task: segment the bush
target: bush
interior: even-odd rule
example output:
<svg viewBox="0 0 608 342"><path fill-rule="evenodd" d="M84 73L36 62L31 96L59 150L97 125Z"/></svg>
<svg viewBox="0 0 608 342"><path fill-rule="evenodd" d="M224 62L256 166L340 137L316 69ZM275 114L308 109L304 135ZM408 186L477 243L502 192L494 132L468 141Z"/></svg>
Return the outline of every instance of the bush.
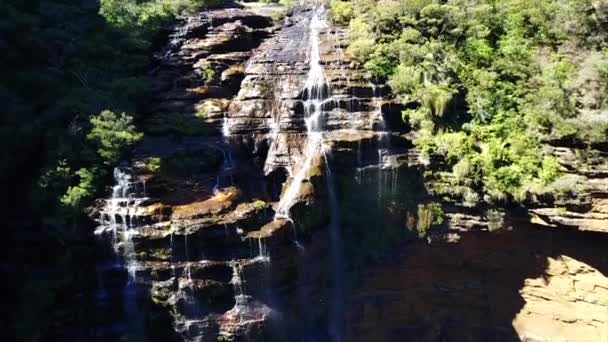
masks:
<svg viewBox="0 0 608 342"><path fill-rule="evenodd" d="M331 0L330 5L330 11L333 22L340 25L347 25L353 17L353 6L351 2L347 1Z"/></svg>
<svg viewBox="0 0 608 342"><path fill-rule="evenodd" d="M540 147L542 141L552 139L573 139L589 144L605 141L608 134L608 122L600 115L608 109L608 54L604 48L605 32L597 26L606 19L601 9L578 2L551 1L533 2L510 0L490 4L483 2L441 2L420 0L371 2L363 0L352 2L354 16L350 22L351 40L348 52L375 77L388 79L392 90L409 109L402 112L402 117L416 130L414 143L427 159L436 154L443 156L454 171L459 186L482 186L486 199L496 202L527 199L530 190L549 184L560 175L556 160L547 159ZM464 180L471 171L475 181Z"/></svg>
<svg viewBox="0 0 608 342"><path fill-rule="evenodd" d="M500 230L504 228L504 216L505 216L504 212L503 212L499 210L491 209L486 212L486 217L488 224L488 229L490 232L494 232Z"/></svg>
<svg viewBox="0 0 608 342"><path fill-rule="evenodd" d="M374 51L375 49L375 40L372 33L371 27L361 18L355 18L350 23L350 37L351 41L347 50L347 54L352 58L361 63L365 62Z"/></svg>
<svg viewBox="0 0 608 342"><path fill-rule="evenodd" d="M262 200L255 200L254 203L254 207L259 210L266 209L268 207L268 203Z"/></svg>
<svg viewBox="0 0 608 342"><path fill-rule="evenodd" d="M157 157L148 157L143 160L142 159L143 168L148 172L154 173L160 170L161 166L161 158Z"/></svg>
<svg viewBox="0 0 608 342"><path fill-rule="evenodd" d="M443 224L444 219L444 215L440 204L436 203L430 203L426 204L418 204L416 229L420 237L427 236L430 228L434 225L439 225Z"/></svg>
<svg viewBox="0 0 608 342"><path fill-rule="evenodd" d="M108 110L104 110L98 115L92 117L90 121L92 126L91 132L87 135L87 139L95 142L98 146L97 151L106 164L111 165L116 164L124 151L126 147L142 139L143 134L137 132L134 125L132 124L133 118L125 113L118 115Z"/></svg>
<svg viewBox="0 0 608 342"><path fill-rule="evenodd" d="M200 68L200 71L202 79L205 84L208 84L213 82L216 76L216 73L212 66L210 62L203 62Z"/></svg>

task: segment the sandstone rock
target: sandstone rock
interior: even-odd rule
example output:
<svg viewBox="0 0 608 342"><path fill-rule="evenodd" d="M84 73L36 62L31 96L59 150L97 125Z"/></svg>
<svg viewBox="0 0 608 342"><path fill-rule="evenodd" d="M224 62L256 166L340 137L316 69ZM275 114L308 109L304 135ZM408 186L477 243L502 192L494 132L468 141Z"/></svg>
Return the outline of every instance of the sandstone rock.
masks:
<svg viewBox="0 0 608 342"><path fill-rule="evenodd" d="M174 329L182 339L195 341L236 340L266 340L271 312L268 292L278 289L285 297L303 290L304 306L314 306L311 321L325 319L329 299L325 289L329 277L322 270L332 247L327 236L316 237L331 221L326 162L365 176L369 170L381 187L387 173L395 183L400 170L439 167L411 146L412 136L401 120L401 107L386 84L374 84L365 70L342 55L348 39L346 28L327 27L320 31L321 61L329 84L320 91L334 95L320 104L324 123L321 147L327 152L314 157L298 188L288 219L273 219L278 204L269 190L260 190L270 177L282 182L283 193L291 184L306 154L307 139L304 84L309 65L310 11L298 8L280 25L271 27L271 19L238 8L205 11L188 19L182 17L161 57L160 67L152 72L158 102L150 105L152 113L173 113L198 119L190 123L212 128L210 136L147 137L134 151L135 158L171 156L178 152L212 149L223 155L221 169L205 170L186 179L149 179L149 187L159 194L128 214L142 219L131 239L116 246L131 258L129 266L140 286L150 289L153 300L172 314ZM583 184L575 193L549 201L535 201L528 214L508 213L505 226L515 227L493 233L482 201L466 208L457 197L446 200L445 230L428 234L428 241L380 268L356 289L348 310L347 341L392 341L415 335L420 341L435 341L449 336L459 340L504 340L599 336L607 321L601 315L607 304L608 288L603 272L605 261L570 250L555 254L551 243L535 233L523 233L517 229L531 222L561 229L543 230L547 235L568 228L606 233L608 205L604 195L608 190L608 167L603 158L591 155L581 161L581 152L571 148L547 147L560 161L565 171ZM406 221L397 201L379 210ZM297 236L315 240L304 252ZM567 237L556 237L562 250ZM288 297L288 307L297 301ZM345 230L355 236L362 232Z"/></svg>

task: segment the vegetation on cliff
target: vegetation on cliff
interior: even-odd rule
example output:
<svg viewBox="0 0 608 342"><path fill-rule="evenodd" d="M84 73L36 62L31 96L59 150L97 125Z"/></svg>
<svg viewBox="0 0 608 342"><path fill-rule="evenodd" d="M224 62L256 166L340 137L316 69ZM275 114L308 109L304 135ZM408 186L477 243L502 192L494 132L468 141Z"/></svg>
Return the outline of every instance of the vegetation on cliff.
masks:
<svg viewBox="0 0 608 342"><path fill-rule="evenodd" d="M60 335L59 330L73 323L65 308L72 306L77 311L73 316L84 317L90 315L90 307L83 306L82 291L87 285L86 275L93 250L82 237L92 233L73 223L104 185L109 184L112 169L130 145L143 137L136 128L139 117L138 112L149 96L147 75L151 53L163 44L163 30L178 12L220 2L213 0L30 0L0 1L0 45L3 49L0 62L3 68L0 88L3 110L0 120L0 141L3 148L0 157L0 181L6 194L2 206L8 216L7 233L2 265L9 288L15 288L2 301L13 310L6 310L9 317L1 316L7 327L4 339L26 341L72 339Z"/></svg>
<svg viewBox="0 0 608 342"><path fill-rule="evenodd" d="M408 109L403 112L403 117L415 131L415 143L426 157L446 161L451 170L441 176L449 182L448 188L460 194L465 201L475 202L481 194L489 202L524 201L536 193L560 191L554 181L559 178L559 164L554 158L543 153L542 143L564 143L591 146L605 141L608 130L608 52L607 48L608 6L602 1L582 0L567 1L555 0L532 1L452 0L444 1L422 0L363 0L345 1L333 0L330 5L334 22L350 26L351 41L346 54L360 63L379 81L387 81Z"/></svg>
<svg viewBox="0 0 608 342"><path fill-rule="evenodd" d="M179 12L220 3L220 0L106 0L96 1L42 0L38 1L11 1L0 3L0 11L7 19L0 25L1 39L5 52L0 58L5 71L0 86L0 91L5 105L0 134L4 151L0 161L2 184L11 184L20 198L11 200L29 217L46 217L48 222L62 223L64 219L78 216L111 175L111 170L128 146L141 138L134 125L138 111L149 95L146 71L149 67L151 52L162 44L163 30Z"/></svg>

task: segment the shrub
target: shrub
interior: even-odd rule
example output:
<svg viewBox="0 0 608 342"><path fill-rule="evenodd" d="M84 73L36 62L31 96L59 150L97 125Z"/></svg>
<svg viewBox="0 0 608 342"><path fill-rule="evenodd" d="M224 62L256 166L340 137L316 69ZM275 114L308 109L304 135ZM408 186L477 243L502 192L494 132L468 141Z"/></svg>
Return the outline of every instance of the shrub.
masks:
<svg viewBox="0 0 608 342"><path fill-rule="evenodd" d="M444 155L449 162L456 162L464 156L469 155L473 146L473 142L470 136L469 136L464 132L455 132L451 133L440 133L437 137L437 153Z"/></svg>
<svg viewBox="0 0 608 342"><path fill-rule="evenodd" d="M79 169L76 173L79 179L77 185L69 187L65 194L59 199L63 206L72 211L79 211L83 206L91 197L95 192L95 181L96 179L95 170Z"/></svg>
<svg viewBox="0 0 608 342"><path fill-rule="evenodd" d="M200 69L201 77L204 83L207 84L211 83L215 80L216 74L216 73L211 64L211 63L205 61L205 62L201 64Z"/></svg>
<svg viewBox="0 0 608 342"><path fill-rule="evenodd" d="M332 19L334 23L341 25L347 25L353 17L353 6L351 2L347 1L331 0L330 5L330 10Z"/></svg>
<svg viewBox="0 0 608 342"><path fill-rule="evenodd" d="M504 228L504 218L505 214L501 210L491 209L486 212L486 217L488 224L488 229L491 233L492 232L500 230Z"/></svg>
<svg viewBox="0 0 608 342"><path fill-rule="evenodd" d="M98 115L92 117L90 121L92 128L86 139L96 142L98 146L97 152L102 158L106 164L113 165L119 160L126 147L142 139L144 134L137 132L132 122L134 118L124 113L118 115L108 110L104 110Z"/></svg>
<svg viewBox="0 0 608 342"><path fill-rule="evenodd" d="M351 41L346 51L349 56L360 63L364 63L375 50L375 40L372 33L371 28L362 18L355 18L350 23L350 37Z"/></svg>
<svg viewBox="0 0 608 342"><path fill-rule="evenodd" d="M426 204L418 204L417 218L416 229L420 237L423 237L427 235L430 228L434 225L439 225L443 224L444 218L443 211L440 204L436 203L430 203Z"/></svg>
<svg viewBox="0 0 608 342"><path fill-rule="evenodd" d="M142 161L143 163L143 167L149 172L155 173L156 172L160 170L161 166L161 158L157 157L147 157Z"/></svg>
<svg viewBox="0 0 608 342"><path fill-rule="evenodd" d="M479 202L480 198L478 194L470 188L466 187L463 194L463 200L462 205L466 207L470 207L471 208L476 206Z"/></svg>
<svg viewBox="0 0 608 342"><path fill-rule="evenodd" d="M268 203L262 200L255 200L253 204L255 208L259 210L266 209L268 207Z"/></svg>
<svg viewBox="0 0 608 342"><path fill-rule="evenodd" d="M526 199L532 190L549 184L559 176L559 165L541 151L540 142L550 139L576 139L588 145L605 141L608 134L608 123L601 114L608 108L606 92L608 86L608 54L604 48L605 32L599 29L605 11L581 2L550 1L532 2L513 0L489 3L483 2L446 2L427 0L387 1L373 2L352 1L353 15L350 26L352 40L348 51L375 77L388 78L390 86L397 96L409 109L402 112L402 118L416 130L414 143L427 159L436 154L442 155L453 169L459 186L482 185L487 199L494 202ZM469 172L474 172L475 181L465 180Z"/></svg>
<svg viewBox="0 0 608 342"><path fill-rule="evenodd" d="M552 157L544 157L542 164L542 168L539 174L539 177L542 181L544 185L546 185L554 181L559 176L560 172L560 164L556 158Z"/></svg>

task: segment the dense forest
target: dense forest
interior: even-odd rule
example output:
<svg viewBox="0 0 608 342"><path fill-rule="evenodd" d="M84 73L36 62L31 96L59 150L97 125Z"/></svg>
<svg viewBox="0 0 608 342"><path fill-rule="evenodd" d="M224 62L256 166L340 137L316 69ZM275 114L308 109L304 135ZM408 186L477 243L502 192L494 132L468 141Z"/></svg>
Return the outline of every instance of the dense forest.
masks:
<svg viewBox="0 0 608 342"><path fill-rule="evenodd" d="M402 119L408 129L395 134L405 141L411 139L423 158L425 185L432 184L436 194L452 196L469 209L481 204L498 207L523 205L541 198L559 198L577 190L581 180L572 174L565 175L557 157L546 151L547 146L574 147L582 160L607 149L608 127L608 2L599 0L334 0L302 1L303 5L312 3L328 7L333 25L348 28L348 45L343 52L349 64L363 68L375 85L388 85L391 99L403 104ZM177 17L229 3L223 0L8 0L0 2L0 44L3 48L0 96L5 106L0 121L0 181L6 192L1 204L6 214L8 247L1 252L8 287L20 290L4 293L3 300L8 308L1 316L10 340L36 341L54 338L53 328L90 314L77 288L91 286L96 260L90 212L95 200L107 194L116 165L129 158L131 147L151 135L203 136L208 128L167 115L145 116L154 91L151 72L159 62L154 56L165 45ZM445 224L439 195L432 202L416 203L424 229ZM352 255L374 254L373 239L383 232L371 229L351 238L360 244ZM275 17L268 37L278 33L283 12ZM400 228L409 217L403 208L396 208ZM209 64L203 64L203 74L210 79L218 78ZM382 148L376 148L379 154L378 183L382 172ZM264 1L291 6L298 0ZM271 206L270 202L257 201L260 210ZM362 217L375 220L369 212L361 212ZM188 159L178 152L174 159ZM176 170L189 162L181 160ZM394 239L387 234L378 240Z"/></svg>
<svg viewBox="0 0 608 342"><path fill-rule="evenodd" d="M493 201L524 200L532 194L564 191L577 180L554 181L559 178L558 166L554 158L542 156L541 142L562 141L587 146L605 141L608 125L605 113L607 107L608 63L605 35L608 24L608 5L601 1L428 1L331 1L331 10L335 23L350 26L351 42L346 54L365 66L378 81L387 81L409 109L402 116L416 131L415 143L427 157L442 157L453 167L448 181L465 199L474 202L481 194ZM19 203L15 208L31 217L45 217L48 224L59 224L78 216L107 181L111 170L127 147L142 137L134 125L141 104L146 102L147 91L146 71L150 66L150 56L163 42L163 30L177 14L217 3L213 1L181 0L118 1L102 0L99 4L95 1L10 1L2 3L0 10L9 20L3 22L1 29L6 52L1 58L6 71L1 86L6 109L1 128L4 148L1 177L3 184L9 184L16 196L7 205Z"/></svg>
<svg viewBox="0 0 608 342"><path fill-rule="evenodd" d="M16 206L14 214L23 213L32 218L45 218L45 223L51 226L64 224L78 217L111 176L111 171L129 145L141 139L142 135L134 126L139 112L149 93L146 75L150 67L152 53L163 43L164 32L178 13L199 9L215 2L190 0L176 1L159 0L139 1L119 1L115 0L87 1L34 0L30 1L7 1L0 4L0 11L7 20L1 23L2 43L6 51L0 58L5 71L0 87L5 106L0 135L4 146L0 173L3 184L9 184L17 198L13 197L7 205Z"/></svg>
<svg viewBox="0 0 608 342"><path fill-rule="evenodd" d="M576 179L561 179L558 164L554 158L543 154L541 143L560 142L582 147L605 143L608 126L608 53L606 35L608 24L608 3L601 1L583 0L567 1L479 0L434 1L430 0L374 1L363 0L347 1L334 1L330 2L333 20L337 23L350 26L351 42L346 54L363 64L378 81L388 81L392 89L409 108L403 112L403 119L415 129L415 143L427 158L444 160L452 169L434 176L446 180L446 190L462 197L465 203L475 203L481 196L490 203L524 202L536 195L557 194L576 188Z"/></svg>
<svg viewBox="0 0 608 342"><path fill-rule="evenodd" d="M8 341L14 328L17 340L37 340L58 313L49 311L61 291L69 291L69 285L77 276L71 267L83 262L82 255L90 255L95 252L87 246L79 252L79 246L91 233L87 225L76 225L85 219L85 208L110 184L113 168L131 145L143 137L135 122L141 119L141 106L150 95L147 74L151 67L153 53L165 42L166 33L176 15L221 3L221 1L193 0L9 0L0 2L0 44L4 52L0 58L3 70L0 82L0 96L4 105L0 128L3 151L0 157L0 181L6 193L2 201L7 220L6 232L10 247L3 249L4 268L9 287L23 287L22 293L7 293L4 303L22 302L2 323L7 325ZM49 273L48 267L57 269L55 273ZM41 262L50 264L39 269Z"/></svg>

